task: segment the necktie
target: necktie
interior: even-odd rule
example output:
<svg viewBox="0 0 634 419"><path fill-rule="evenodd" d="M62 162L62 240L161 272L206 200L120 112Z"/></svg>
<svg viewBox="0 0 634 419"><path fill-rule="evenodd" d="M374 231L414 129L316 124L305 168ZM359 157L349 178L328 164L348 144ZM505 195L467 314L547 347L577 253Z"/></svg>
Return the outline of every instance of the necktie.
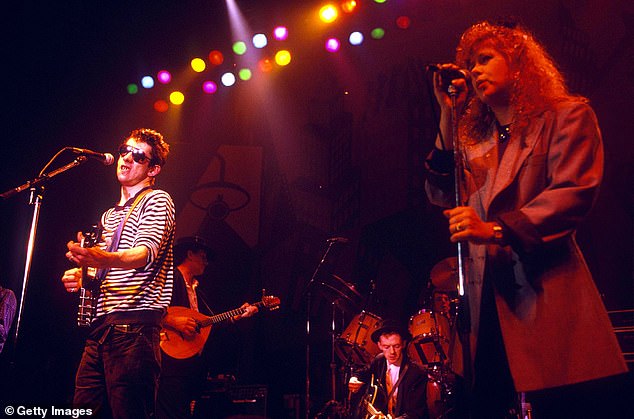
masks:
<svg viewBox="0 0 634 419"><path fill-rule="evenodd" d="M386 373L386 384L388 395L388 399L387 404L388 412L389 414L393 414L393 410L395 403L395 392L393 392L393 384L391 373L391 367L392 366L388 365Z"/></svg>

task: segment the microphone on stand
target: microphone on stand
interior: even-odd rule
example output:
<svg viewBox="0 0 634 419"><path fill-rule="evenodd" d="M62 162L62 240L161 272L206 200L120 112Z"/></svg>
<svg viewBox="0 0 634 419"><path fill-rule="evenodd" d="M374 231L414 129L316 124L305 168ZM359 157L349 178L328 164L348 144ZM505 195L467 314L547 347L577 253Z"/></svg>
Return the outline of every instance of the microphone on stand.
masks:
<svg viewBox="0 0 634 419"><path fill-rule="evenodd" d="M101 162L105 165L108 166L113 164L115 160L114 156L109 153L101 153L86 149L72 147L68 147L73 153L81 155L97 160Z"/></svg>
<svg viewBox="0 0 634 419"><path fill-rule="evenodd" d="M470 78L470 73L468 70L460 68L442 68L436 64L430 64L425 66L426 71L434 73L439 73L442 79L445 80L466 79Z"/></svg>
<svg viewBox="0 0 634 419"><path fill-rule="evenodd" d="M333 242L346 243L350 240L349 239L342 237L333 237L328 239L327 238L327 242L331 243Z"/></svg>

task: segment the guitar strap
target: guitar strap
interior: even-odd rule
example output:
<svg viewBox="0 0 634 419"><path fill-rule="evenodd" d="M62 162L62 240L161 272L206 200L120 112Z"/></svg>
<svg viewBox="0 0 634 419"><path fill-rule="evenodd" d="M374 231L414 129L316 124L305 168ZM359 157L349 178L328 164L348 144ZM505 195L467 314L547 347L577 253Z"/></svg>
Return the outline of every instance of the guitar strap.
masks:
<svg viewBox="0 0 634 419"><path fill-rule="evenodd" d="M110 244L106 250L110 252L117 250L121 236L122 231L126 222L133 211L138 204L144 196L152 190L152 187L147 187L139 192L135 197L134 200L126 214L122 219L114 233L111 240ZM96 279L100 282L105 278L110 269L110 268L98 269L96 276Z"/></svg>
<svg viewBox="0 0 634 419"><path fill-rule="evenodd" d="M403 370L401 371L397 380L392 386L392 387L387 397L387 400L391 400L390 399L402 380L406 373L408 369L408 364L405 364ZM386 367L387 365L387 360L386 362Z"/></svg>
<svg viewBox="0 0 634 419"><path fill-rule="evenodd" d="M201 301L210 315L215 315L214 311L213 311L207 303L205 299L206 295L200 290L198 289L196 290L199 301L200 303Z"/></svg>

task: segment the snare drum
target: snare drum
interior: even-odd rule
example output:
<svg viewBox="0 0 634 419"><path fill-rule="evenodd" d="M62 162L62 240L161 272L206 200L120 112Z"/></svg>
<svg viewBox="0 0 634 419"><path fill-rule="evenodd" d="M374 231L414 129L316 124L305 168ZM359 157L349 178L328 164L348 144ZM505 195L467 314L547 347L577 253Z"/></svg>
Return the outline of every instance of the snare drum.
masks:
<svg viewBox="0 0 634 419"><path fill-rule="evenodd" d="M350 323L337 339L335 349L338 356L344 361L359 365L367 365L380 351L378 347L371 339L372 333L380 327L382 320L380 317L368 312L363 311L358 315L356 315Z"/></svg>

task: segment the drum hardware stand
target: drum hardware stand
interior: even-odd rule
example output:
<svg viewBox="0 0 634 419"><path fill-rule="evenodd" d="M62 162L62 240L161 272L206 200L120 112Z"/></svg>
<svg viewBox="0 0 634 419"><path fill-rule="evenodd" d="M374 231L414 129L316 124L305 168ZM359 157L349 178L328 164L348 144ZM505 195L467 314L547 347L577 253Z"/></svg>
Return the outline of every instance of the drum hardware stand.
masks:
<svg viewBox="0 0 634 419"><path fill-rule="evenodd" d="M312 296L311 289L314 283L335 243L341 242L345 243L348 239L338 238L332 238L327 240L328 246L310 279L306 287L306 337L305 360L305 418L310 419L311 400L310 397L310 327L311 303ZM333 321L333 328L334 326L334 319Z"/></svg>
<svg viewBox="0 0 634 419"><path fill-rule="evenodd" d="M331 303L332 308L331 313L331 358L330 362L331 384L331 399L325 404L321 410L315 417L320 418L330 412L334 413L334 417L346 417L347 413L346 406L341 404L336 398L336 393L337 385L336 387L337 366L335 356L335 346L336 324L336 315L337 299ZM324 416L329 418L330 416Z"/></svg>

